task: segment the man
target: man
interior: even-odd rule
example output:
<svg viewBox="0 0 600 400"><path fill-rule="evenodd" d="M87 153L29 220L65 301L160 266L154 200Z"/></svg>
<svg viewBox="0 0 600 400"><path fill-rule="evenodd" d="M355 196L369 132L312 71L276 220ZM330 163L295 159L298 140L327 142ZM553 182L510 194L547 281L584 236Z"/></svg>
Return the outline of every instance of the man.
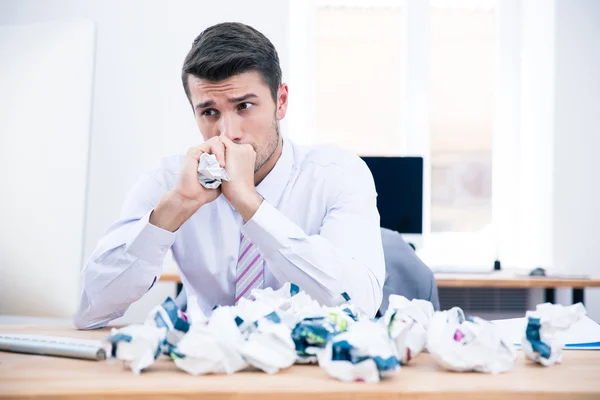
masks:
<svg viewBox="0 0 600 400"><path fill-rule="evenodd" d="M367 167L357 156L333 147L299 147L280 135L279 127L288 107L288 86L282 83L278 55L272 43L256 29L238 23L223 23L208 28L196 38L183 66L182 81L204 142L189 149L186 156L165 158L160 167L142 177L128 195L119 220L109 228L83 270L83 290L80 309L73 322L78 329L98 328L123 315L129 305L143 296L160 276L165 255L171 249L188 295L196 295L202 310L208 313L216 305L233 305L256 288L272 287L276 289L291 281L323 304L333 304L345 291L359 308L373 317L381 304L385 270L373 179ZM231 178L217 189L206 189L199 183L197 170L202 153L213 153Z"/></svg>

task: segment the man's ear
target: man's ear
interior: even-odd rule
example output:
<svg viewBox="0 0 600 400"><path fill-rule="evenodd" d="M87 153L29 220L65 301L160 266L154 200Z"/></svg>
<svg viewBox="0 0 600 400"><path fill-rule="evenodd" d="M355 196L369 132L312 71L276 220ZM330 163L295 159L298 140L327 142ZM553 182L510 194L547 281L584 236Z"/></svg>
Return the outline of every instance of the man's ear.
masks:
<svg viewBox="0 0 600 400"><path fill-rule="evenodd" d="M277 100L276 119L279 120L283 119L286 115L288 103L288 84L283 83L278 90L277 96Z"/></svg>

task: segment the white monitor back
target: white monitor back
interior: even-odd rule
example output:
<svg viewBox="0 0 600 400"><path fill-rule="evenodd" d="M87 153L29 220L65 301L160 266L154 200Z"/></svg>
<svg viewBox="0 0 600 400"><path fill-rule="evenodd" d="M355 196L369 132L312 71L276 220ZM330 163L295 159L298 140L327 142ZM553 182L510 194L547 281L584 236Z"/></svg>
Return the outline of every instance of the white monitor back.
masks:
<svg viewBox="0 0 600 400"><path fill-rule="evenodd" d="M0 180L2 187L0 201L0 314L58 317L70 317L77 309L80 291L80 272L82 261L94 62L95 32L93 22L86 20L71 20L15 26L0 26L0 152Z"/></svg>

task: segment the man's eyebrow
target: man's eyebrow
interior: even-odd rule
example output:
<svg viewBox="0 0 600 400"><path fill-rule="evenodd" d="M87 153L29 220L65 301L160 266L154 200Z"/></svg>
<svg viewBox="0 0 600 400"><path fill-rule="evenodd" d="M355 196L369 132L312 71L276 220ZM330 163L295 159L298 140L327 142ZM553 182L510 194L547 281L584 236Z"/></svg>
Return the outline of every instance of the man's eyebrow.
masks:
<svg viewBox="0 0 600 400"><path fill-rule="evenodd" d="M227 100L231 103L237 103L245 101L251 99L258 98L258 96L252 93L250 93L243 96L235 98L231 98Z"/></svg>
<svg viewBox="0 0 600 400"><path fill-rule="evenodd" d="M201 103L196 104L195 108L197 109L201 109L209 107L214 105L216 103L212 100L208 100L208 101Z"/></svg>
<svg viewBox="0 0 600 400"><path fill-rule="evenodd" d="M239 97L233 98L229 98L228 101L230 103L238 103L251 99L259 98L256 94L251 93ZM209 107L214 106L215 102L213 100L209 100L195 105L195 109L203 109Z"/></svg>

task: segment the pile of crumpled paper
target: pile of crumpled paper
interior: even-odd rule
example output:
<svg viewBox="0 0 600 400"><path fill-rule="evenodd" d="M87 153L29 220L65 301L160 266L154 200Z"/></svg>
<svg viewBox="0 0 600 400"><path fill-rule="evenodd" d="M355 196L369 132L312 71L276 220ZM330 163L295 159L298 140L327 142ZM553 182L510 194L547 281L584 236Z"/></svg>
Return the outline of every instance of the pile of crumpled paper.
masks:
<svg viewBox="0 0 600 400"><path fill-rule="evenodd" d="M356 308L346 293L340 295L341 303L333 307L321 305L295 285L288 283L278 290L256 288L252 293L253 300L243 299L235 306L219 306L208 316L201 311L195 297L189 297L187 312L183 313L170 298L151 311L144 323L113 330L107 340L111 347L111 358L124 361L137 374L150 367L158 357L167 356L182 370L194 375L225 373L230 374L250 368L273 374L296 363L317 363L330 375L342 381L378 382L382 378L396 373L426 350L440 366L448 370L499 373L509 371L517 360L515 346L503 338L498 328L491 322L476 317L466 318L462 310L456 307L446 311L435 312L431 303L423 300L409 300L401 296L391 295L388 309L383 317L373 320ZM553 332L567 327L586 312L582 305L564 308L552 305L539 305L537 311L528 315L529 322L524 339L524 350L527 357L545 365L560 361L561 343L557 343Z"/></svg>

